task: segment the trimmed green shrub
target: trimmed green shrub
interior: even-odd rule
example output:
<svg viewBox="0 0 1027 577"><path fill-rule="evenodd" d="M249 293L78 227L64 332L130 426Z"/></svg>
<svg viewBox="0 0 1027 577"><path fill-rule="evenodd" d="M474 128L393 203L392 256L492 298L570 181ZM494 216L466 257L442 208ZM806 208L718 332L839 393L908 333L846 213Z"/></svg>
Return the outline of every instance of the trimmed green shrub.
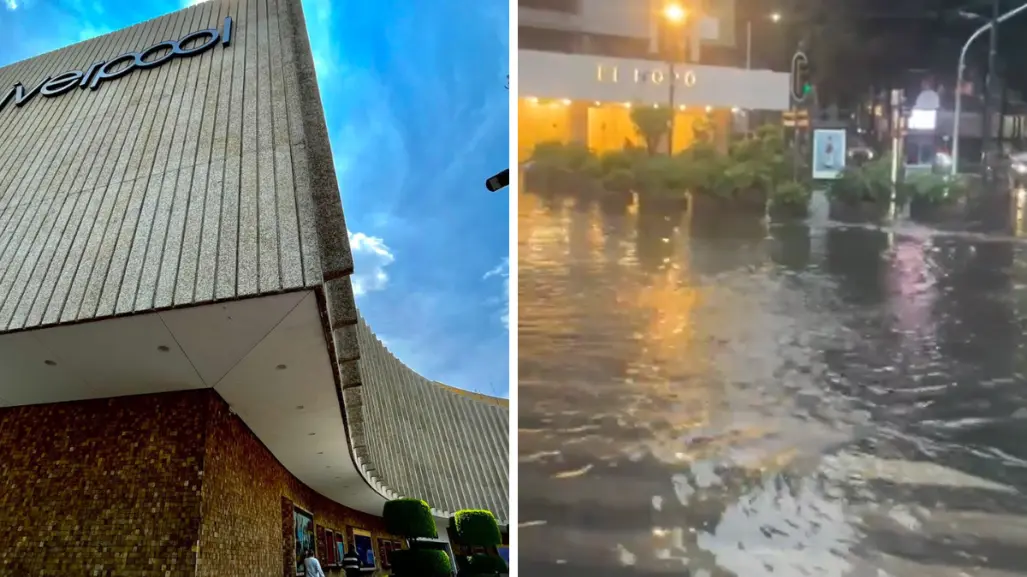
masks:
<svg viewBox="0 0 1027 577"><path fill-rule="evenodd" d="M452 565L449 556L446 551L435 549L405 549L391 552L390 557L393 574L400 576L423 577L449 577L452 572Z"/></svg>
<svg viewBox="0 0 1027 577"><path fill-rule="evenodd" d="M604 189L610 192L629 192L635 184L635 172L626 168L619 168L606 173L602 178L602 184Z"/></svg>
<svg viewBox="0 0 1027 577"><path fill-rule="evenodd" d="M502 536L497 522L492 512L485 510L462 510L456 512L450 520L450 527L454 532L459 543L471 547L494 547L502 544Z"/></svg>
<svg viewBox="0 0 1027 577"><path fill-rule="evenodd" d="M774 189L771 198L772 205L778 207L800 207L804 208L808 205L811 194L810 187L800 182L786 181L777 185Z"/></svg>
<svg viewBox="0 0 1027 577"><path fill-rule="evenodd" d="M429 506L426 501L415 499L403 498L389 501L385 503L382 514L388 532L408 538L427 538L434 539L438 537L437 527Z"/></svg>
<svg viewBox="0 0 1027 577"><path fill-rule="evenodd" d="M616 150L603 153L598 157L598 162L601 174L605 174L622 170L628 170L633 171L646 160L649 155L643 148L635 147L626 147L620 150Z"/></svg>
<svg viewBox="0 0 1027 577"><path fill-rule="evenodd" d="M599 161L595 154L583 144L573 142L567 143L556 141L546 141L536 145L529 160L540 170L558 170L586 176L597 176L599 171Z"/></svg>
<svg viewBox="0 0 1027 577"><path fill-rule="evenodd" d="M966 194L966 184L957 179L953 180L944 175L923 172L919 173L907 174L904 184L908 194L912 199L932 205L939 205L951 203L956 201Z"/></svg>
<svg viewBox="0 0 1027 577"><path fill-rule="evenodd" d="M885 203L890 201L892 194L890 158L886 155L868 162L860 166L848 166L842 172L840 178L831 182L826 193L833 199L848 204L857 204L862 202ZM901 197L902 188L899 192Z"/></svg>
<svg viewBox="0 0 1027 577"><path fill-rule="evenodd" d="M477 554L469 556L459 556L457 562L460 575L482 576L487 575L494 575L502 573L508 573L509 569L505 561L501 558L497 556L482 554Z"/></svg>
<svg viewBox="0 0 1027 577"><path fill-rule="evenodd" d="M750 159L730 163L726 166L722 176L722 190L729 196L756 190L762 191L770 188L773 184L772 166L761 159Z"/></svg>

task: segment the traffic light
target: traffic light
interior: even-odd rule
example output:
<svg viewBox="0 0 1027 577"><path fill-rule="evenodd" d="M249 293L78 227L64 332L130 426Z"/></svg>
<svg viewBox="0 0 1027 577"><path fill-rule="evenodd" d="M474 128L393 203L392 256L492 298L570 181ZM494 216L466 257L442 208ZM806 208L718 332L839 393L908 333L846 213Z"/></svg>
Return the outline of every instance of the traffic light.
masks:
<svg viewBox="0 0 1027 577"><path fill-rule="evenodd" d="M792 59L791 76L791 88L792 98L797 102L803 102L808 95L812 92L812 85L810 81L809 60L803 52L796 52Z"/></svg>

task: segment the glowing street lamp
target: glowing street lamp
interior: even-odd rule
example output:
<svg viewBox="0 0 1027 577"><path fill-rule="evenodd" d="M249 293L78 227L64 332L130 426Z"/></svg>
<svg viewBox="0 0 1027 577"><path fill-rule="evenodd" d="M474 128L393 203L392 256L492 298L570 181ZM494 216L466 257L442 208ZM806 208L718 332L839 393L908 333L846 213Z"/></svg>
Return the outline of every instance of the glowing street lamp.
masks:
<svg viewBox="0 0 1027 577"><path fill-rule="evenodd" d="M781 18L781 14L779 12L775 12L770 15L770 18L772 22L776 23L780 22Z"/></svg>
<svg viewBox="0 0 1027 577"><path fill-rule="evenodd" d="M676 24L680 23L687 19L688 13L680 4L667 4L664 9L664 17L670 22Z"/></svg>
<svg viewBox="0 0 1027 577"><path fill-rule="evenodd" d="M668 97L668 108L671 112L671 117L668 124L667 141L668 156L673 154L674 131L675 117L674 119L675 89L675 65L674 58L668 58L668 69L670 81L668 85L669 92ZM664 6L663 15L666 20L671 24L676 25L681 25L688 17L688 11L679 4L673 3Z"/></svg>

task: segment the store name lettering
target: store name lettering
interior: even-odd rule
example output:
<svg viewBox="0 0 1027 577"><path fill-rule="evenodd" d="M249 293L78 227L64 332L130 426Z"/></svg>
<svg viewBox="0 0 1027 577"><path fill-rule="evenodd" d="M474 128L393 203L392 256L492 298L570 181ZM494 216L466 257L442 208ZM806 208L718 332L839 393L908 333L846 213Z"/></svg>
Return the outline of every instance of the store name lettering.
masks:
<svg viewBox="0 0 1027 577"><path fill-rule="evenodd" d="M601 82L618 83L626 78L630 81L638 84L645 83L661 85L669 80L687 87L692 87L696 85L697 79L695 72L690 70L682 71L675 71L672 76L660 69L646 69L636 68L628 70L622 70L617 66L600 65L596 66L596 81Z"/></svg>
<svg viewBox="0 0 1027 577"><path fill-rule="evenodd" d="M85 70L74 70L43 78L28 89L23 83L18 82L5 92L0 92L0 112L12 102L19 109L38 95L45 97L55 97L68 92L75 88L95 90L104 82L124 76L134 70L154 68L173 59L196 56L214 47L219 42L226 47L230 44L232 32L232 19L226 16L222 32L214 28L196 31L188 34L177 40L165 40L138 52L131 52L119 55L107 61L94 62Z"/></svg>

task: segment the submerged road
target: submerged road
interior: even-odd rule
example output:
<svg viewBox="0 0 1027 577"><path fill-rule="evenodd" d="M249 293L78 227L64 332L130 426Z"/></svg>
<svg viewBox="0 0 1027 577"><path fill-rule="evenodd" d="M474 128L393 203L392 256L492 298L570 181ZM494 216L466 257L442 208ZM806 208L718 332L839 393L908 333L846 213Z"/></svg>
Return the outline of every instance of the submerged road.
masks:
<svg viewBox="0 0 1027 577"><path fill-rule="evenodd" d="M828 222L767 227L759 222L604 214L597 208L523 194L520 200L519 293L520 567L527 575L649 576L984 577L1027 576L1027 289L1027 240L1006 234L944 232L907 223L886 227L846 226Z"/></svg>

